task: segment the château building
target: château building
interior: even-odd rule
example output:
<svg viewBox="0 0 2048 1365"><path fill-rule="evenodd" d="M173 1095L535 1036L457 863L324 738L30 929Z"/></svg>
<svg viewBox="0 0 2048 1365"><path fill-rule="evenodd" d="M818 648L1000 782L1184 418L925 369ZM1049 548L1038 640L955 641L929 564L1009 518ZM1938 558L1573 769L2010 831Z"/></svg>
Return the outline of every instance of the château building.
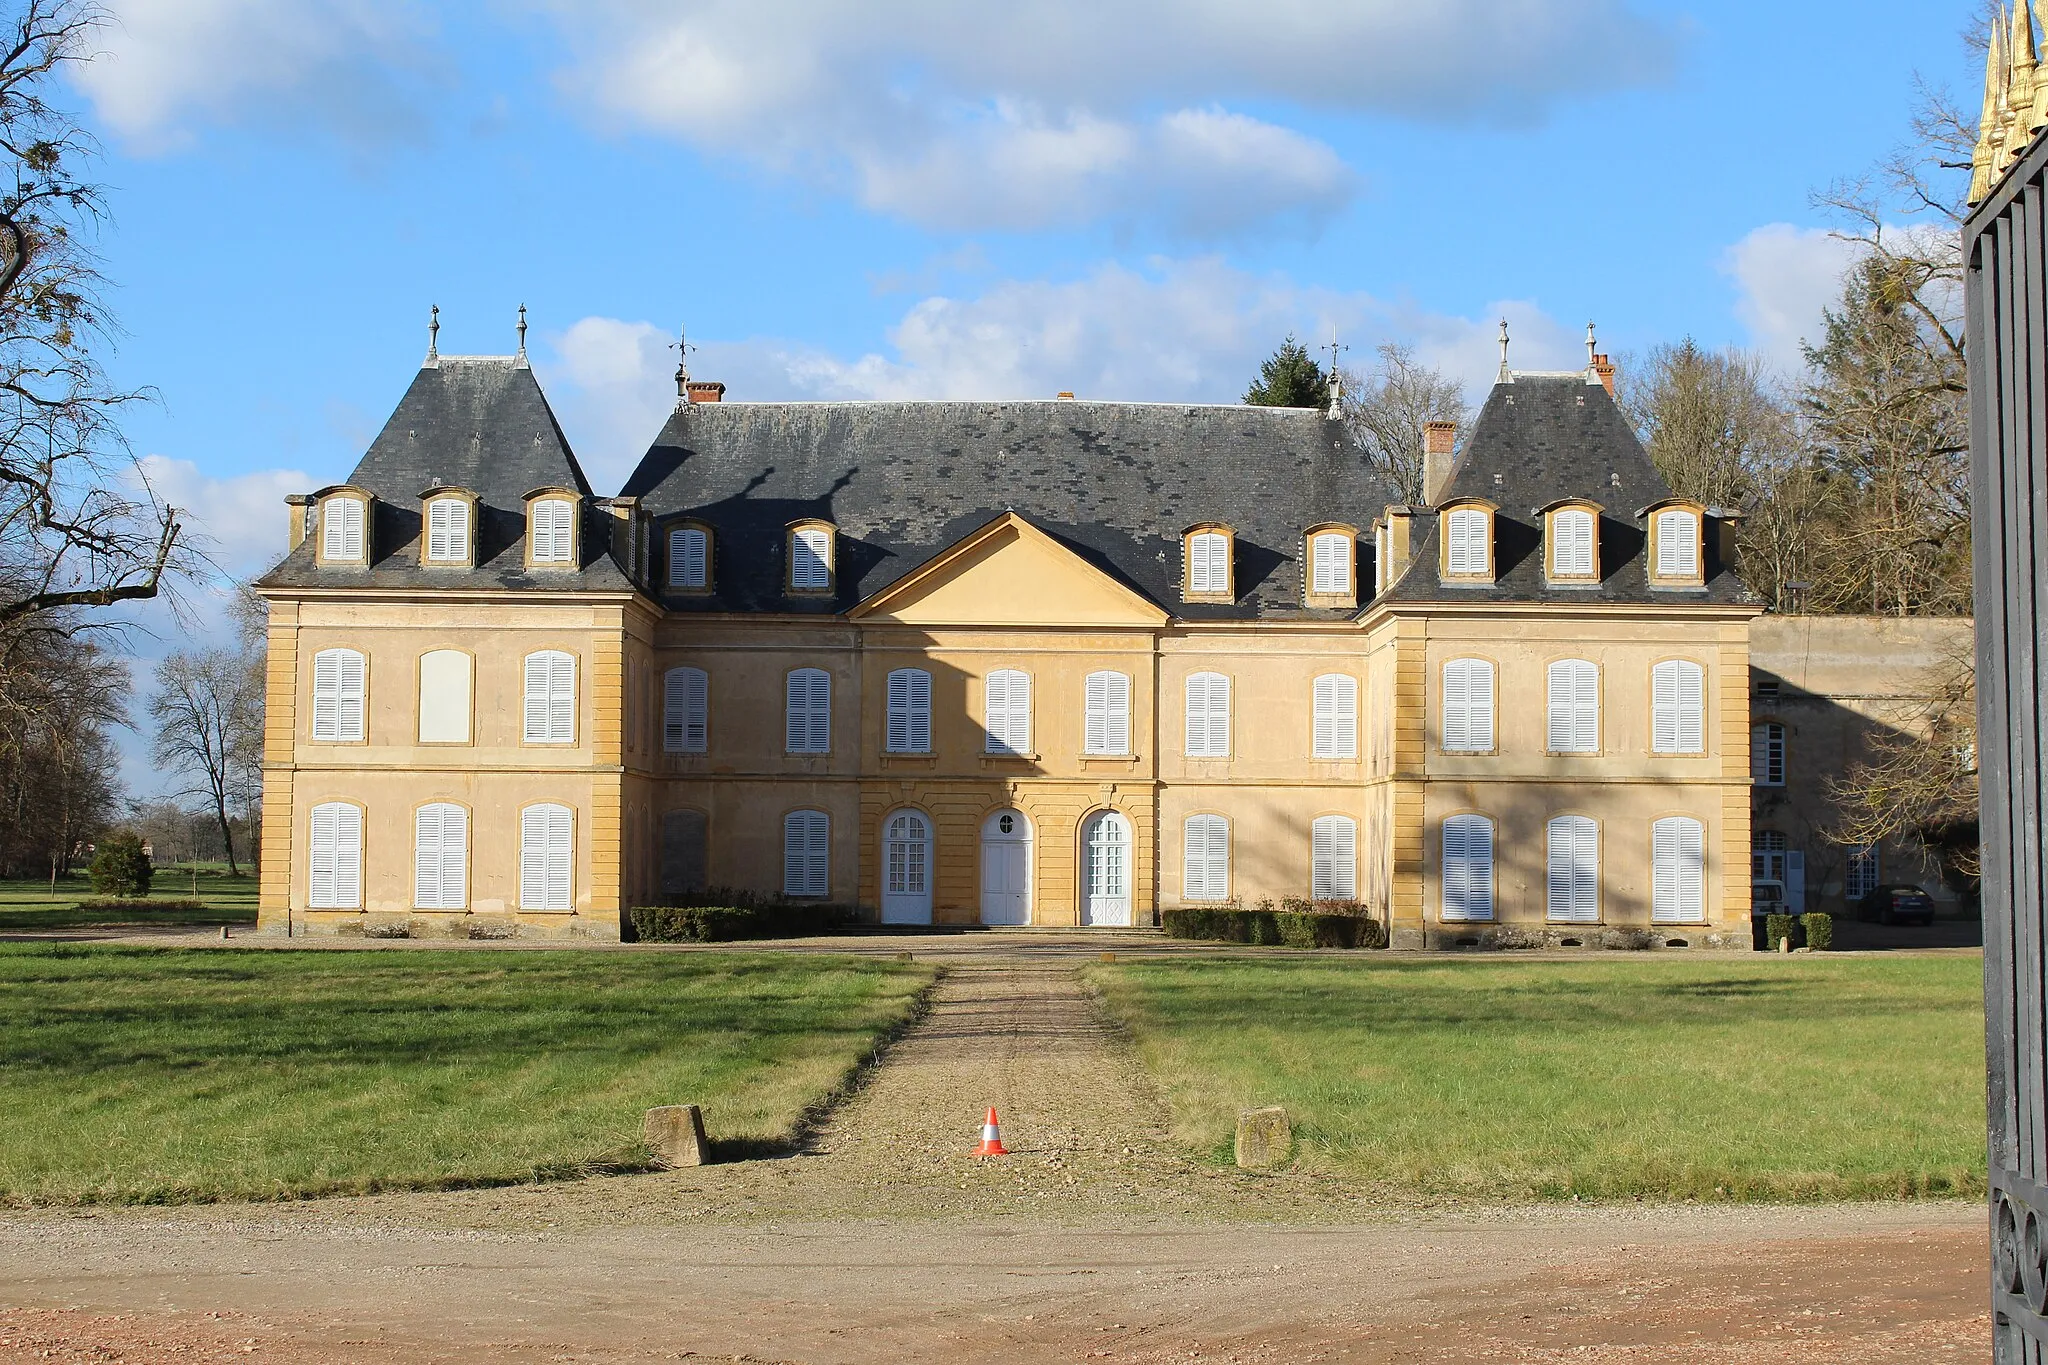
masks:
<svg viewBox="0 0 2048 1365"><path fill-rule="evenodd" d="M1750 940L1749 628L1759 609L1728 567L1728 515L1674 498L1616 408L1605 356L1567 374L1502 371L1468 436L1431 427L1424 505L1407 505L1324 412L1310 409L1077 401L747 403L680 375L678 405L616 497L593 492L522 353L514 357L430 356L348 481L291 499L291 550L258 587L271 606L261 922L290 932L618 936L627 908L714 886L841 903L885 924L1149 925L1163 906L1305 898L1362 902L1400 945L1624 942L1746 947Z"/></svg>

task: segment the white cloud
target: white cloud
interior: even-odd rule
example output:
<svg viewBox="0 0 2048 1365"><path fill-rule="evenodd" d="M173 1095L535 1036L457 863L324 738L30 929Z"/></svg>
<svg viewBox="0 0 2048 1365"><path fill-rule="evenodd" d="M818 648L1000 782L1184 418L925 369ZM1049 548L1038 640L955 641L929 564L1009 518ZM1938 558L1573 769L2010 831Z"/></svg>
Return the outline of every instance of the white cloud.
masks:
<svg viewBox="0 0 2048 1365"><path fill-rule="evenodd" d="M288 544L288 517L283 499L287 494L308 492L320 485L304 471L272 469L219 478L207 474L191 461L152 453L138 461L143 476L159 500L182 509L188 529L187 543L206 554L231 578L243 579L266 570L285 555Z"/></svg>
<svg viewBox="0 0 2048 1365"><path fill-rule="evenodd" d="M619 488L676 403L674 338L651 323L588 316L548 340L555 360L537 359L535 364L553 405L593 486L606 493Z"/></svg>
<svg viewBox="0 0 2048 1365"><path fill-rule="evenodd" d="M1726 252L1722 270L1735 280L1739 294L1734 312L1748 333L1749 344L1779 373L1792 376L1804 366L1801 344L1819 340L1825 309L1839 301L1843 274L1860 253L1858 246L1822 230L1777 223L1756 228Z"/></svg>
<svg viewBox="0 0 2048 1365"><path fill-rule="evenodd" d="M420 43L429 28L423 12L405 0L110 0L111 21L99 32L98 55L75 76L102 121L121 137L146 147L174 146L187 138L193 120L230 120L258 107L268 116L313 117L352 136L383 139L417 128L416 104L406 93L422 70Z"/></svg>
<svg viewBox="0 0 2048 1365"><path fill-rule="evenodd" d="M1674 31L1617 0L1358 0L1015 0L1002 6L931 0L527 0L556 15L575 56L564 87L620 124L672 134L708 152L843 188L869 207L937 227L1023 229L1100 220L1151 220L1188 235L1227 236L1278 216L1314 221L1344 205L1358 181L1326 143L1228 105L1388 114L1430 121L1539 119L1562 97L1656 80L1671 66Z"/></svg>

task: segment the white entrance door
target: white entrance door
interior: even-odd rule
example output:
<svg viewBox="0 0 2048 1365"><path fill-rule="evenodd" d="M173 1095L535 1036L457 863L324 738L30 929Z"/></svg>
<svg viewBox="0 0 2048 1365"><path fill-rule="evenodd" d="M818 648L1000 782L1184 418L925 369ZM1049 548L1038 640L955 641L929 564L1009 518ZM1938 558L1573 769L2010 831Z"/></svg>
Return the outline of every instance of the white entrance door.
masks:
<svg viewBox="0 0 2048 1365"><path fill-rule="evenodd" d="M981 922L986 925L1027 925L1030 921L1030 903L1032 836L1029 824L1019 811L1007 810L992 814L983 824L981 850Z"/></svg>
<svg viewBox="0 0 2048 1365"><path fill-rule="evenodd" d="M1131 923L1131 828L1125 817L1115 812L1102 812L1093 817L1083 829L1084 864L1082 925L1128 927Z"/></svg>
<svg viewBox="0 0 2048 1365"><path fill-rule="evenodd" d="M905 810L889 816L884 831L882 919L885 924L930 924L932 919L930 826L920 812Z"/></svg>

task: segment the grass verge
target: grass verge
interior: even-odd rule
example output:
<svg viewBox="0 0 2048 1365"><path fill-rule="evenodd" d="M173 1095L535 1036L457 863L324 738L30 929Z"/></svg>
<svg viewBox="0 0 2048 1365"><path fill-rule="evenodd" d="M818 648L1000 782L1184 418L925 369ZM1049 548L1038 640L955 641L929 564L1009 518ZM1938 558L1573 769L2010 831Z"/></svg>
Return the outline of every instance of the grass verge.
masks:
<svg viewBox="0 0 2048 1365"><path fill-rule="evenodd" d="M0 935L9 932L138 925L171 926L255 925L257 918L258 882L252 871L233 878L220 869L175 867L158 869L145 908L129 903L113 907L98 905L90 881L82 875L58 879L53 886L49 880L0 880Z"/></svg>
<svg viewBox="0 0 2048 1365"><path fill-rule="evenodd" d="M0 1146L0 1203L25 1204L252 1199L512 1183L645 1167L639 1125L648 1106L699 1102L715 1143L753 1152L790 1140L917 1000L931 969L862 959L781 955L159 950L77 945L0 946Z"/></svg>
<svg viewBox="0 0 2048 1365"><path fill-rule="evenodd" d="M1974 958L1691 960L1660 957L1588 962L1363 962L1183 960L1091 968L1088 973L1127 1024L1170 1101L1180 1139L1228 1164L1237 1111L1283 1104L1294 1122L1299 1164L1407 1194L1487 1197L1805 1200L1982 1195L1985 1186L1982 964Z"/></svg>

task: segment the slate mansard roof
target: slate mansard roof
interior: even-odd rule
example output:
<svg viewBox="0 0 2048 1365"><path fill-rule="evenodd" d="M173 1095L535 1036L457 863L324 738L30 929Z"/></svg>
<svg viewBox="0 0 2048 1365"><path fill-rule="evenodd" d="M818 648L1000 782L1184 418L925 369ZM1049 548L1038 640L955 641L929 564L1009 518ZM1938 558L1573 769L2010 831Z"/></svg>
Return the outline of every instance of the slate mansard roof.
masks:
<svg viewBox="0 0 2048 1365"><path fill-rule="evenodd" d="M1303 532L1322 523L1341 523L1364 531L1395 496L1338 426L1317 410L1056 400L1007 402L707 403L684 405L670 418L622 492L640 498L659 529L675 517L701 520L715 533L712 595L667 594L659 582L648 586L673 611L844 612L1010 510L1175 616L1193 620L1259 617L1342 619L1350 612L1303 607ZM1182 532L1199 523L1225 524L1235 532L1237 602L1219 605L1182 602ZM837 527L837 597L812 604L783 593L787 526L814 517Z"/></svg>
<svg viewBox="0 0 2048 1365"><path fill-rule="evenodd" d="M439 356L419 371L386 424L345 483L370 491L378 499L370 538L374 562L365 570L316 565L314 535L309 535L259 585L275 587L341 586L632 590L634 584L613 557L611 532L617 521L589 503L590 486L526 361L517 357ZM525 568L526 492L551 487L574 489L584 495L578 540L582 562L577 568L530 572ZM421 492L436 484L467 489L479 498L473 570L420 565Z"/></svg>
<svg viewBox="0 0 2048 1365"><path fill-rule="evenodd" d="M1714 514L1710 513L1705 534L1704 588L1651 588L1647 571L1647 518L1637 514L1674 495L1604 386L1577 372L1568 374L1519 374L1494 386L1472 428L1464 449L1435 507L1471 497L1495 504L1495 582L1486 586L1446 585L1440 577L1440 514L1424 510L1417 525L1410 568L1376 600L1385 603L1521 602L1638 604L1692 601L1713 604L1752 604L1755 600L1719 555ZM1552 587L1546 583L1541 509L1568 498L1600 504L1598 538L1602 578L1597 587Z"/></svg>

